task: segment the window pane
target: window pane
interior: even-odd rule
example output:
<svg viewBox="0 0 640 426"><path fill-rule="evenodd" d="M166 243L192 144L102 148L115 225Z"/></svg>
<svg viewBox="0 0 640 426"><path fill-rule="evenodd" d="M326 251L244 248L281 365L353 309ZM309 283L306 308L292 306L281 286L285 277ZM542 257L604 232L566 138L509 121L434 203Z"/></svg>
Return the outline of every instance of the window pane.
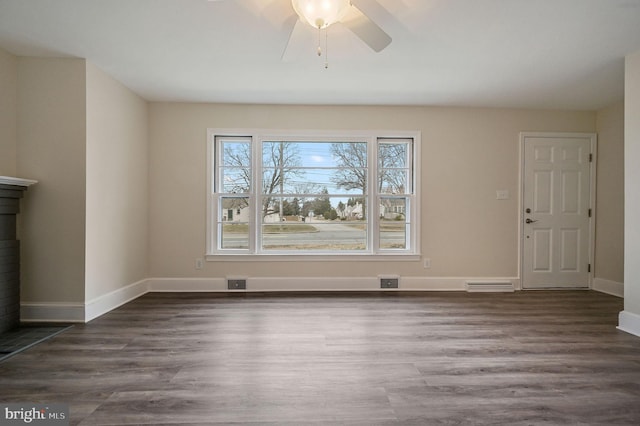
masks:
<svg viewBox="0 0 640 426"><path fill-rule="evenodd" d="M231 194L238 193L248 193L250 188L251 172L249 168L222 168L220 171L220 177L221 187L218 191L222 193L227 193Z"/></svg>
<svg viewBox="0 0 640 426"><path fill-rule="evenodd" d="M406 214L409 201L405 198L400 198L382 197L380 204L380 214L379 231L380 249L408 249L408 224L406 220Z"/></svg>
<svg viewBox="0 0 640 426"><path fill-rule="evenodd" d="M364 198L356 198L330 197L321 195L312 199L302 199L287 197L263 197L262 202L263 215L262 220L262 250L312 250L319 251L342 250L366 250L366 227Z"/></svg>
<svg viewBox="0 0 640 426"><path fill-rule="evenodd" d="M407 193L409 174L408 170L396 169L381 169L379 172L379 192L382 194L403 194Z"/></svg>
<svg viewBox="0 0 640 426"><path fill-rule="evenodd" d="M336 177L345 172L344 170L328 169L301 169L283 170L272 168L263 168L263 194L283 194L290 195L317 194L325 192L334 195L358 195L363 194L363 187L354 185L337 186ZM366 170L360 172L362 175L362 179L366 179Z"/></svg>
<svg viewBox="0 0 640 426"><path fill-rule="evenodd" d="M379 236L380 240L380 249L388 250L389 249L407 249L408 224L404 222L395 222L384 220L380 222L380 232Z"/></svg>
<svg viewBox="0 0 640 426"><path fill-rule="evenodd" d="M323 219L307 218L305 222L286 222L263 225L263 250L291 250L336 251L355 251L366 250L366 224L362 221L351 221L347 222L337 221L327 221Z"/></svg>
<svg viewBox="0 0 640 426"><path fill-rule="evenodd" d="M334 193L361 194L365 194L367 191L368 168L367 157L367 144L362 142L348 142L346 143L332 143L330 147L334 163L338 166L333 172L331 179L335 187L341 189Z"/></svg>
<svg viewBox="0 0 640 426"><path fill-rule="evenodd" d="M250 168L251 164L251 143L244 138L242 141L230 139L221 139L219 144L220 148L220 166Z"/></svg>
<svg viewBox="0 0 640 426"><path fill-rule="evenodd" d="M262 220L263 223L277 223L281 221L296 221L301 220L301 209L303 201L296 197L290 198L274 196L267 196L262 198L261 206Z"/></svg>
<svg viewBox="0 0 640 426"><path fill-rule="evenodd" d="M225 138L219 137L217 147L218 151L216 192L221 193L247 193L251 191L251 143L249 139L245 138Z"/></svg>
<svg viewBox="0 0 640 426"><path fill-rule="evenodd" d="M324 191L329 194L362 194L366 193L367 167L367 144L363 142L316 142L270 141L262 143L262 161L263 165L262 184L263 194L311 194L320 193Z"/></svg>
<svg viewBox="0 0 640 426"><path fill-rule="evenodd" d="M266 141L262 143L263 167L278 167L282 164L290 167L317 168L333 168L352 167L367 168L367 142L326 142L308 141L304 142L298 141Z"/></svg>
<svg viewBox="0 0 640 426"><path fill-rule="evenodd" d="M321 186L313 184L306 180L306 171L301 169L287 169L263 168L262 179L262 194L289 194L316 193Z"/></svg>
<svg viewBox="0 0 640 426"><path fill-rule="evenodd" d="M220 248L227 249L249 249L249 222L250 218L249 205L249 198L245 197L222 197L220 200L220 210L218 216L221 220L218 224L220 238L219 242Z"/></svg>
<svg viewBox="0 0 640 426"><path fill-rule="evenodd" d="M366 214L366 210L365 197L337 197L320 194L313 198L283 197L275 195L269 196L263 196L261 201L262 223L277 223L281 221L294 221L299 220L305 222L311 221L312 219L332 221L339 220L361 220L365 218Z"/></svg>
<svg viewBox="0 0 640 426"><path fill-rule="evenodd" d="M381 194L403 194L412 192L410 151L411 147L411 140L381 140L378 144L378 189Z"/></svg>
<svg viewBox="0 0 640 426"><path fill-rule="evenodd" d="M243 249L245 250L249 248L249 223L238 222L230 223L228 222L220 224L220 233L221 237L220 242L220 248L225 249Z"/></svg>
<svg viewBox="0 0 640 426"><path fill-rule="evenodd" d="M408 142L394 142L390 143L384 142L380 142L378 146L378 160L380 168L407 168L409 163L407 157L408 151Z"/></svg>

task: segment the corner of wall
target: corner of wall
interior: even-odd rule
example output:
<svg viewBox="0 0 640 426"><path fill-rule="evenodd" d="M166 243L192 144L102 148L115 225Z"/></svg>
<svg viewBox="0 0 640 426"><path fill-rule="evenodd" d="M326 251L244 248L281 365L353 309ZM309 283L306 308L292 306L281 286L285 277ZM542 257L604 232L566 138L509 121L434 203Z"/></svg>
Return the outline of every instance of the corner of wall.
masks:
<svg viewBox="0 0 640 426"><path fill-rule="evenodd" d="M0 175L9 176L16 176L17 172L17 96L18 64L17 57L1 49L0 50L0 93L3 93L0 97Z"/></svg>

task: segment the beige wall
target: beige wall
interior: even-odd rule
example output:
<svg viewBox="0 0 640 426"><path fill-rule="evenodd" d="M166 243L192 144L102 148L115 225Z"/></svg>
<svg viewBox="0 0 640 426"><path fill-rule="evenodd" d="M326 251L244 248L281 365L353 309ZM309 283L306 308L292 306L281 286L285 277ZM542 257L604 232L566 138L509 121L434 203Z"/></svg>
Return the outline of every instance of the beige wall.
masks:
<svg viewBox="0 0 640 426"><path fill-rule="evenodd" d="M17 171L19 175L40 181L28 190L23 200L22 227L22 302L84 302L85 212L85 141L86 137L85 114L86 106L85 75L85 61L78 59L52 59L18 58L18 130Z"/></svg>
<svg viewBox="0 0 640 426"><path fill-rule="evenodd" d="M627 313L635 315L636 329L636 334L640 335L640 225L639 219L640 215L640 90L640 51L626 57L625 84L625 256L624 293L625 299L624 308Z"/></svg>
<svg viewBox="0 0 640 426"><path fill-rule="evenodd" d="M620 102L597 112L598 151L597 156L597 164L598 170L597 179L596 216L596 242L595 277L620 283L624 282L624 102Z"/></svg>
<svg viewBox="0 0 640 426"><path fill-rule="evenodd" d="M90 63L87 63L87 108L86 119L87 127L86 150L86 301L90 300L138 281L147 277L148 208L147 185L148 171L147 102Z"/></svg>
<svg viewBox="0 0 640 426"><path fill-rule="evenodd" d="M518 134L522 131L600 132L596 277L622 282L620 256L620 222L615 219L620 204L621 104L595 112L422 107L356 107L147 103L85 60L17 58L0 51L0 83L15 94L16 142L1 143L0 152L9 171L13 161L15 174L41 181L28 191L23 202L23 302L85 302L147 277L221 277L239 275L262 277L283 276L374 276L380 274L397 274L410 277L517 277L518 188L519 170ZM422 205L421 253L432 260L432 269L422 269L422 262L350 263L298 262L206 263L203 270L194 270L194 259L205 255L205 230L206 128L228 128L421 130L422 134L421 183ZM509 189L511 198L503 202L495 199L496 189ZM0 100L11 116L11 101Z"/></svg>
<svg viewBox="0 0 640 426"><path fill-rule="evenodd" d="M17 129L17 86L18 64L17 58L4 50L0 49L0 176L16 176L16 171Z"/></svg>
<svg viewBox="0 0 640 426"><path fill-rule="evenodd" d="M221 277L239 275L263 277L282 276L374 276L378 274L399 274L403 276L465 277L516 277L518 273L518 231L519 131L595 132L596 113L588 112L418 107L354 107L235 105L151 103L150 111L150 277ZM421 235L423 257L431 257L432 269L424 269L421 262L364 262L327 264L322 262L274 262L236 263L207 262L203 270L194 270L194 258L203 256L205 249L205 229L206 129L215 127L234 128L315 129L361 129L416 130L422 131L421 186L422 202ZM496 200L496 189L508 189L511 196L507 201Z"/></svg>

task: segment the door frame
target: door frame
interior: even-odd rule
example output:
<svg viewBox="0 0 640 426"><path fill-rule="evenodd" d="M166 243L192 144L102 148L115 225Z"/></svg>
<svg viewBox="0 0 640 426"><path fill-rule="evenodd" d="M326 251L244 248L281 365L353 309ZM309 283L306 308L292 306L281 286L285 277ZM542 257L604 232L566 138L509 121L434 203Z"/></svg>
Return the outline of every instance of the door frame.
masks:
<svg viewBox="0 0 640 426"><path fill-rule="evenodd" d="M524 265L524 206L525 202L524 198L525 170L525 142L527 138L535 137L538 138L586 138L590 140L591 144L591 148L592 160L590 164L590 201L589 206L591 213L589 228L588 257L591 267L588 273L588 289L592 289L595 270L595 257L596 205L596 195L597 145L597 133L550 132L521 132L519 135L519 154L520 160L519 169L519 189L520 193L518 207L518 264L519 290L538 290L536 289L525 289L523 265Z"/></svg>

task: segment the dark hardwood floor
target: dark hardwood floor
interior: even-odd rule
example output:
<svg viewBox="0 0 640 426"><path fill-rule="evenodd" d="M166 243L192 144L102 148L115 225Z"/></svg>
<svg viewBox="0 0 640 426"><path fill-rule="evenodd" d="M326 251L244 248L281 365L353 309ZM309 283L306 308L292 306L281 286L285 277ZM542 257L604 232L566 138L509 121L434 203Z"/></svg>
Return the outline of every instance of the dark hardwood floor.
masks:
<svg viewBox="0 0 640 426"><path fill-rule="evenodd" d="M640 338L616 330L617 315L623 308L623 300L596 292L522 292L506 294L448 293L245 294L149 294L85 325L79 325L0 364L0 402L59 402L71 404L71 424L94 425L149 424L398 425L488 425L567 425L640 425Z"/></svg>

